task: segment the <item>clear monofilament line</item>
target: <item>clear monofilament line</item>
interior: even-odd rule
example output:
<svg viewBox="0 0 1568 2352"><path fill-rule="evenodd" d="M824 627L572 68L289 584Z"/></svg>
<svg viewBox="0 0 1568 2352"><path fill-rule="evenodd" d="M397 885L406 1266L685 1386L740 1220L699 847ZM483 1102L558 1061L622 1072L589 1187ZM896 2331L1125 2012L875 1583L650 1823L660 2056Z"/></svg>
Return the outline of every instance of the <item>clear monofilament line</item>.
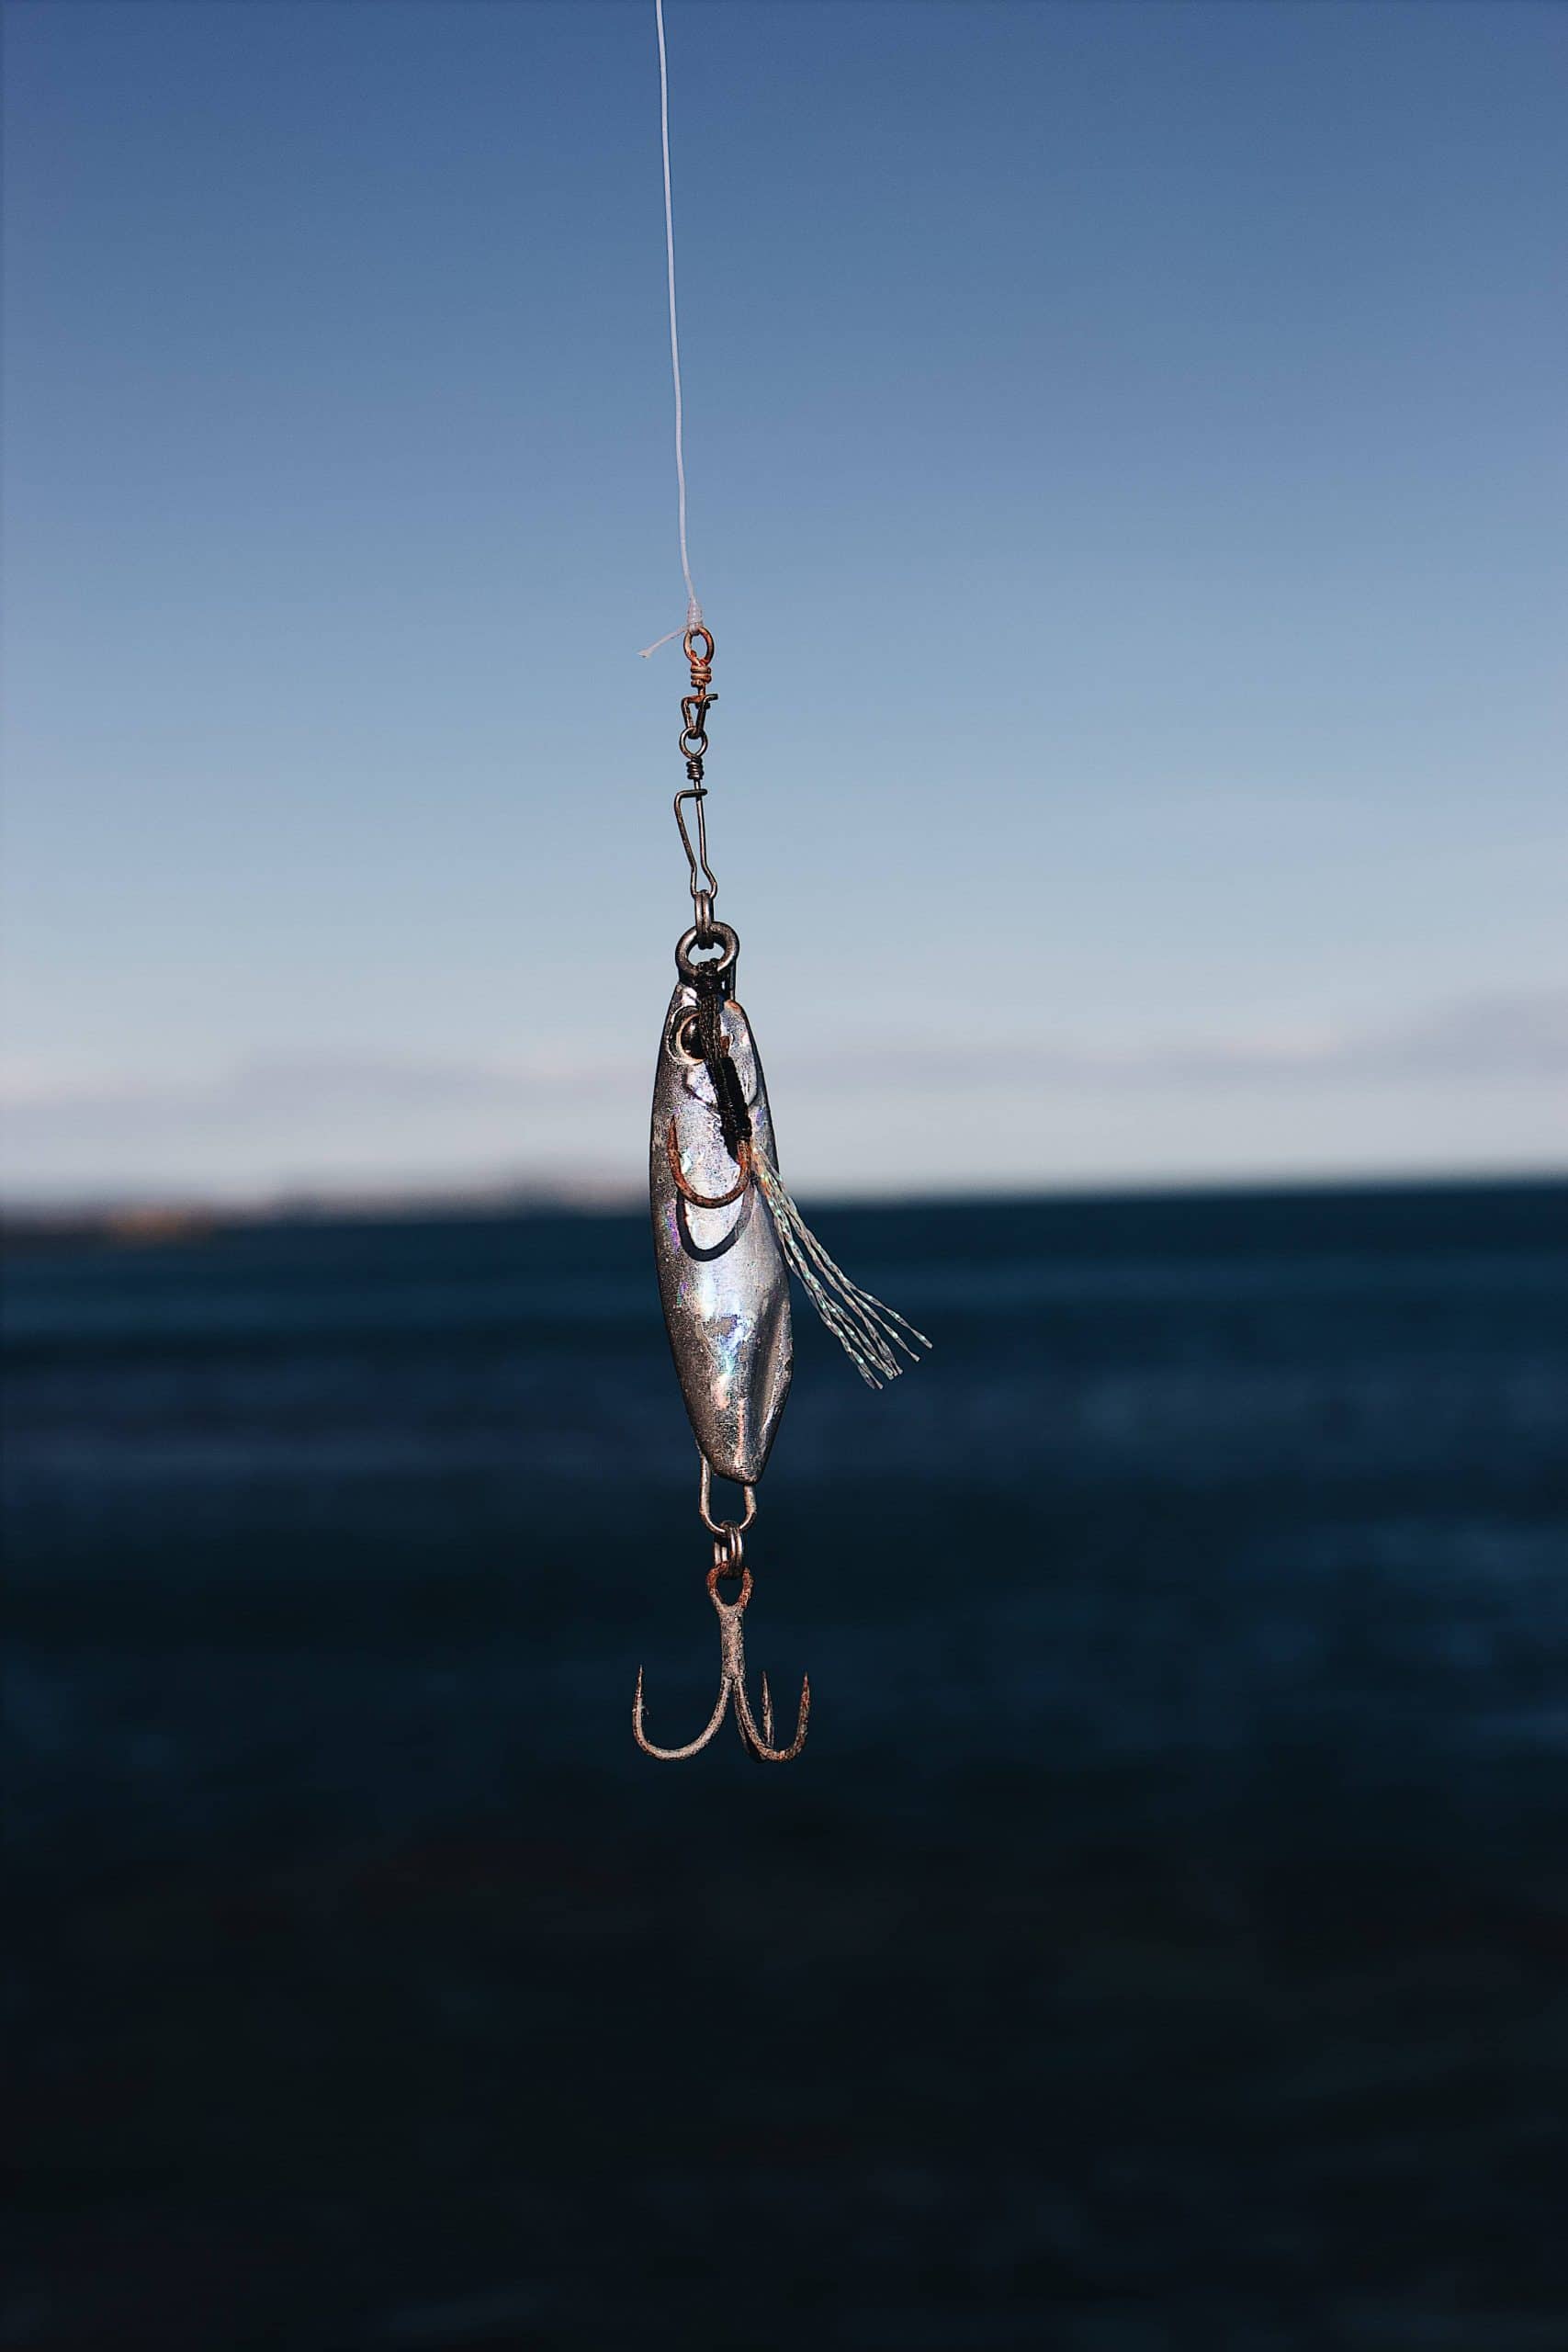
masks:
<svg viewBox="0 0 1568 2352"><path fill-rule="evenodd" d="M807 1226L767 1154L753 1140L751 1159L784 1259L802 1283L820 1317L868 1385L876 1389L906 1370L897 1350L912 1362L918 1361L917 1347L929 1349L932 1343L908 1320L852 1281Z"/></svg>
<svg viewBox="0 0 1568 2352"><path fill-rule="evenodd" d="M661 144L667 267L668 308L674 402L674 439L678 497L678 526L681 563L688 596L687 628L702 626L703 611L694 583L689 557L687 533L687 493L683 447L683 400L679 340L671 162L668 73L663 0L654 0L660 71Z"/></svg>

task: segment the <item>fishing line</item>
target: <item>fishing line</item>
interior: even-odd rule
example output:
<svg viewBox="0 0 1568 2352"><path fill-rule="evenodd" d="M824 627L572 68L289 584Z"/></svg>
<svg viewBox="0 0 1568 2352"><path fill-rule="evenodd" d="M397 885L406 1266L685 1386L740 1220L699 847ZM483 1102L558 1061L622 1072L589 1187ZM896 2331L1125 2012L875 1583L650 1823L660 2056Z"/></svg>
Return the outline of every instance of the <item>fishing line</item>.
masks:
<svg viewBox="0 0 1568 2352"><path fill-rule="evenodd" d="M693 920L675 946L677 979L661 1031L649 1144L650 1196L657 1269L666 1328L700 1459L699 1515L715 1540L705 1589L720 1622L719 1696L705 1730L682 1747L659 1747L646 1736L642 1669L633 1702L633 1736L643 1751L661 1760L682 1760L705 1747L732 1711L743 1747L761 1761L791 1761L804 1747L810 1712L810 1682L804 1680L795 1736L787 1747L774 1744L773 1702L763 1676L760 1722L748 1697L741 1620L754 1587L743 1540L756 1515L756 1494L789 1392L793 1370L790 1277L792 1273L864 1381L874 1388L894 1379L931 1342L845 1273L803 1218L781 1178L767 1091L750 1021L736 993L739 935L715 913L718 887L707 847L705 777L715 644L695 591L690 564L669 122L669 77L663 0L654 0L659 62L665 238L681 565L688 597L686 623L644 650L644 658L681 634L691 676L677 741L687 780L674 795L673 811L688 865ZM747 1509L739 1522L712 1517L711 1492L715 1476L741 1486ZM835 942L834 985L842 994L844 962ZM720 1598L720 1582L740 1579L734 1601Z"/></svg>
<svg viewBox="0 0 1568 2352"><path fill-rule="evenodd" d="M683 402L679 336L675 247L671 185L668 66L663 0L654 0L660 77L660 126L669 323L674 411L674 444L678 500L678 531L681 565L688 598L685 630L703 625L703 610L695 591L689 559L687 527L687 492L683 443ZM641 652L645 659L682 631L673 628Z"/></svg>

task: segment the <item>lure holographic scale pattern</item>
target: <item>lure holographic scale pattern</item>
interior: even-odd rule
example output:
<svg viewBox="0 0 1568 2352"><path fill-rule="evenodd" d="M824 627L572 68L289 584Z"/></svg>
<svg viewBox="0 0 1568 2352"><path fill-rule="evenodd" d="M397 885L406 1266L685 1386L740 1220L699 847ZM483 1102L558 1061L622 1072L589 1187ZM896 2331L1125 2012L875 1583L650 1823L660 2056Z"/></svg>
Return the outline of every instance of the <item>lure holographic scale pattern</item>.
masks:
<svg viewBox="0 0 1568 2352"><path fill-rule="evenodd" d="M759 1188L728 1151L719 1117L715 1084L697 1047L697 989L682 979L671 997L661 1036L650 1134L650 1194L657 1269L667 1329L686 1407L701 1454L716 1475L745 1487L762 1476L789 1391L793 1359L788 1269ZM731 998L719 1008L723 1044L750 1119L751 1151L773 1153L772 1124L761 1069L744 1010Z"/></svg>

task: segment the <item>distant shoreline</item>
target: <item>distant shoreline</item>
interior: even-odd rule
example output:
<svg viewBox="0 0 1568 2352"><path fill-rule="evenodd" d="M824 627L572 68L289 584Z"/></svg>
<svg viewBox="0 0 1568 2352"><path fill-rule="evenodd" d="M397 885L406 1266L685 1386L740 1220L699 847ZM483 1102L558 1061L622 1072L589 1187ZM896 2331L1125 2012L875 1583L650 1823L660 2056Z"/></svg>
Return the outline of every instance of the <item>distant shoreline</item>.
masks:
<svg viewBox="0 0 1568 2352"><path fill-rule="evenodd" d="M614 1220L647 1213L640 1193L601 1190L583 1199L551 1191L521 1187L514 1191L445 1192L283 1197L250 1204L175 1199L118 1200L86 1207L27 1202L0 1204L0 1245L16 1250L66 1241L115 1248L160 1247L250 1230L559 1220ZM846 1195L823 1202L837 1215L914 1211L923 1214L1058 1205L1062 1208L1239 1201L1309 1202L1330 1199L1455 1196L1491 1193L1512 1199L1546 1200L1561 1193L1568 1220L1568 1169L1559 1172L1461 1171L1444 1174L1286 1175L1198 1182L1179 1178L1138 1183L1062 1184L960 1194L935 1192L876 1198Z"/></svg>

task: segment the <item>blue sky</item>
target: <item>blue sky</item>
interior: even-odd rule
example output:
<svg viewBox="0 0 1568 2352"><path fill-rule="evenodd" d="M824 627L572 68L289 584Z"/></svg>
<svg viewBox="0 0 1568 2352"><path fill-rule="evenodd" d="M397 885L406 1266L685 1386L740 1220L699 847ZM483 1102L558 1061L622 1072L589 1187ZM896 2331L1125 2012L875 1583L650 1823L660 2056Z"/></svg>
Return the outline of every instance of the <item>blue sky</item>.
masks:
<svg viewBox="0 0 1568 2352"><path fill-rule="evenodd" d="M790 1176L807 1193L1555 1167L1568 1161L1562 132L1568 19L1547 6L668 0L695 576L718 641L711 834ZM679 619L651 0L13 1L7 11L8 1190L33 1199L536 1182L599 1194L639 1181L656 1034L688 901L671 817L679 657L636 650Z"/></svg>

